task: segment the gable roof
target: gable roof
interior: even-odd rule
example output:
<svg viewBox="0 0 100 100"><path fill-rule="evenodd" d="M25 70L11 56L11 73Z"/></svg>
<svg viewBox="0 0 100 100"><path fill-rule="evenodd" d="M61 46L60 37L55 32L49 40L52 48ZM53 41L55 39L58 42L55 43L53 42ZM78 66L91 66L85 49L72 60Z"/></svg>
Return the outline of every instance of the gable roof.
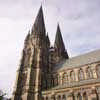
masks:
<svg viewBox="0 0 100 100"><path fill-rule="evenodd" d="M68 59L63 61L60 63L55 65L55 67L54 71L59 70L59 71L64 70L70 68L76 67L80 67L84 65L90 64L95 62L99 62L100 60L100 50L96 50L89 53L86 53L86 54L74 57Z"/></svg>

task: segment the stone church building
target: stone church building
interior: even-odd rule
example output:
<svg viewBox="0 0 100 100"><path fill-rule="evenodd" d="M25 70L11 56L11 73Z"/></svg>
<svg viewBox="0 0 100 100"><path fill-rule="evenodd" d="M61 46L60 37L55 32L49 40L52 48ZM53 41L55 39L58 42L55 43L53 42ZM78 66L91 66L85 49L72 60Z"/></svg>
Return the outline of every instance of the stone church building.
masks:
<svg viewBox="0 0 100 100"><path fill-rule="evenodd" d="M12 96L11 100L100 100L100 50L98 50L82 55L70 58L68 55L67 51L65 48L63 40L61 33L60 27L58 24L57 28L55 40L53 48L52 46L51 48L50 43L48 35L46 32L43 14L42 5L40 8L37 16L31 30L26 37L25 41L24 42L24 47L22 53L22 55L19 67L17 71L16 81L14 87Z"/></svg>

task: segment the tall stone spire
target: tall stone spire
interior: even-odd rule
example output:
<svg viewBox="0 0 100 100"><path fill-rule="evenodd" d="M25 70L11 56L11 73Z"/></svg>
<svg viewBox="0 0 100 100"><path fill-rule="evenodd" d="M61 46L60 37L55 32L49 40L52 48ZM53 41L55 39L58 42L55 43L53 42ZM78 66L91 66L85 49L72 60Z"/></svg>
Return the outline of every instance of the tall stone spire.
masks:
<svg viewBox="0 0 100 100"><path fill-rule="evenodd" d="M42 4L40 8L37 16L33 26L32 29L32 33L35 34L45 34L45 30L44 17L43 15Z"/></svg>
<svg viewBox="0 0 100 100"><path fill-rule="evenodd" d="M69 58L67 53L65 49L65 47L61 33L60 27L58 23L56 34L54 45L55 48L59 54L59 55L63 56L63 55L67 58Z"/></svg>
<svg viewBox="0 0 100 100"><path fill-rule="evenodd" d="M63 40L61 33L60 27L58 23L56 34L55 40L54 47L58 49L65 50L65 46Z"/></svg>

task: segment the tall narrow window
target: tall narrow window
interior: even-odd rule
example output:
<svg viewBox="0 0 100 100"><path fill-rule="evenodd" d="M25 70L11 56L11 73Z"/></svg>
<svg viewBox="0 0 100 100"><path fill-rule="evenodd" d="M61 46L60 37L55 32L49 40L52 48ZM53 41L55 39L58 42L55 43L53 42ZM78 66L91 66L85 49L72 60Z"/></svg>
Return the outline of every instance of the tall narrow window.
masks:
<svg viewBox="0 0 100 100"><path fill-rule="evenodd" d="M74 71L71 71L70 73L70 77L71 81L74 81L75 80L75 76Z"/></svg>
<svg viewBox="0 0 100 100"><path fill-rule="evenodd" d="M80 81L84 80L84 74L82 69L80 69L79 72L79 79Z"/></svg>
<svg viewBox="0 0 100 100"><path fill-rule="evenodd" d="M68 80L68 76L66 72L65 72L62 77L62 83L65 84L66 84L67 80Z"/></svg>
<svg viewBox="0 0 100 100"><path fill-rule="evenodd" d="M88 67L86 71L88 79L94 78L93 77L92 71L90 67Z"/></svg>

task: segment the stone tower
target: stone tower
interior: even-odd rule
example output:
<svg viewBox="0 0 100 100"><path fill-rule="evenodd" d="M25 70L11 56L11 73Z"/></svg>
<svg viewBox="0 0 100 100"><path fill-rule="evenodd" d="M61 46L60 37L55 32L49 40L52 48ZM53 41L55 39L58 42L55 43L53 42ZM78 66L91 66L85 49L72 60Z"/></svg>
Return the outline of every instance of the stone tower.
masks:
<svg viewBox="0 0 100 100"><path fill-rule="evenodd" d="M17 76L15 85L13 93L12 100L41 100L41 90L44 88L46 88L46 86L41 84L42 83L42 79L45 79L45 77L48 72L48 71L49 55L48 50L49 52L50 43L48 35L46 35L45 25L44 23L44 19L43 15L42 6L40 8L37 16L33 26L30 33L30 30L27 36L24 43L24 47L21 60L20 63L19 69L17 71Z"/></svg>
<svg viewBox="0 0 100 100"><path fill-rule="evenodd" d="M54 64L59 63L61 61L69 58L68 54L65 48L65 47L62 36L59 24L58 24L55 38L54 47L51 48L53 49L51 53L50 51L50 55L51 57L49 58L52 58L52 61L49 62L52 62ZM52 66L54 65L49 65Z"/></svg>

